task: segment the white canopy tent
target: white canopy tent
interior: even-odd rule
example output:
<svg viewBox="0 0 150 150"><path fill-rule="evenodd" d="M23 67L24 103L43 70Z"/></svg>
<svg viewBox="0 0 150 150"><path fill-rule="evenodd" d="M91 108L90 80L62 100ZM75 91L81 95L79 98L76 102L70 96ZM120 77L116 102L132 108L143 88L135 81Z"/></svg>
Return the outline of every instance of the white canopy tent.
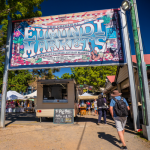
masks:
<svg viewBox="0 0 150 150"><path fill-rule="evenodd" d="M91 100L98 99L98 95L92 95L88 93L83 93L85 94L79 95L79 99L82 100Z"/></svg>
<svg viewBox="0 0 150 150"><path fill-rule="evenodd" d="M19 93L15 91L9 91L7 92L7 96L6 100L12 100L19 99L24 100L26 98L22 97L24 96ZM2 99L2 94L0 94L0 99Z"/></svg>
<svg viewBox="0 0 150 150"><path fill-rule="evenodd" d="M30 94L24 96L24 98L36 98L37 96L37 89L36 91Z"/></svg>

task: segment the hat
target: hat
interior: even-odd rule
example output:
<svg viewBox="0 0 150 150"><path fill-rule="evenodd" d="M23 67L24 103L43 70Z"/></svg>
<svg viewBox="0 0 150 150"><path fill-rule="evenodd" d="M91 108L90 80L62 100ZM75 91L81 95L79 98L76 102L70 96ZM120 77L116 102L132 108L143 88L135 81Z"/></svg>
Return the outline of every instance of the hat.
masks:
<svg viewBox="0 0 150 150"><path fill-rule="evenodd" d="M99 93L98 98L102 98L103 97L101 93L100 95Z"/></svg>
<svg viewBox="0 0 150 150"><path fill-rule="evenodd" d="M114 90L113 93L114 94L111 94L112 97L119 96L123 93L121 93L120 94L118 90Z"/></svg>

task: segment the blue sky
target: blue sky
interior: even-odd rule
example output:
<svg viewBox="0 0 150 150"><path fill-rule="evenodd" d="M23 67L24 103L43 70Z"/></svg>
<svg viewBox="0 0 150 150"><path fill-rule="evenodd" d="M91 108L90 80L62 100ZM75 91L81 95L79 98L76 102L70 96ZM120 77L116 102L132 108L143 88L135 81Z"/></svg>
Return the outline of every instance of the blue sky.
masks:
<svg viewBox="0 0 150 150"><path fill-rule="evenodd" d="M89 11L100 10L105 9L118 8L121 6L122 0L91 0L93 1L87 0L78 0L74 1L66 0L59 0L53 1L47 0L49 1L44 1L41 5L42 16L46 16L55 15L72 13ZM150 31L149 29L150 25L150 16L149 18L150 10L150 0L137 0L137 3L139 18L141 30L143 42L144 52L145 54L150 52L149 48L150 48L149 44L150 42L150 37L149 39ZM130 17L130 12L127 12L127 17L129 30L132 55L135 54L134 48L133 37L133 36ZM71 69L69 68L62 68L59 73L56 73L54 74L60 77L61 77L62 74L67 73L71 73Z"/></svg>

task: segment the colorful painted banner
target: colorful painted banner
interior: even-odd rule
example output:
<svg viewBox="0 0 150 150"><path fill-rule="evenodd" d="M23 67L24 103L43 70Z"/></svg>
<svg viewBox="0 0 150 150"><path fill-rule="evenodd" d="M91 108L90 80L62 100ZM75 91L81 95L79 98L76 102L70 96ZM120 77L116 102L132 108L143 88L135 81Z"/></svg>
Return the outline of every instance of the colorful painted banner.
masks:
<svg viewBox="0 0 150 150"><path fill-rule="evenodd" d="M88 12L56 16L52 16L37 18L30 19L18 21L14 21L12 24L13 29L12 34L11 48L10 57L10 62L9 69L21 69L26 68L30 69L35 68L64 67L75 66L80 66L114 64L122 64L126 63L125 56L123 50L121 46L121 41L119 25L119 9L111 9L107 10L104 10Z"/></svg>

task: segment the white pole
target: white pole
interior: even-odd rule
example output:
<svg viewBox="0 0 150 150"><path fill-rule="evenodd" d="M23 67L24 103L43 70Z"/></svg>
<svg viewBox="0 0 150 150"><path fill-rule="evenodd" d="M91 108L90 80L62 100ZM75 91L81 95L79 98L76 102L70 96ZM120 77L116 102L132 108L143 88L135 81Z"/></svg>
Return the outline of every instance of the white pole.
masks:
<svg viewBox="0 0 150 150"><path fill-rule="evenodd" d="M0 127L3 127L4 129L5 125L5 119L6 103L7 91L7 87L8 71L9 62L10 46L11 40L12 24L10 20L9 19L8 24L7 39L5 53L5 64L4 68L3 81L2 94L2 98L1 111L0 118L1 116L0 121Z"/></svg>
<svg viewBox="0 0 150 150"><path fill-rule="evenodd" d="M150 139L150 106L149 91L147 76L146 65L144 59L143 51L143 47L141 35L139 20L137 8L137 5L136 0L133 0L133 5L135 12L136 21L138 34L140 49L141 61L142 67L141 65L142 71L142 73L143 83L145 101L146 115L147 124L146 125L142 125L143 134L149 141Z"/></svg>
<svg viewBox="0 0 150 150"><path fill-rule="evenodd" d="M126 58L128 66L128 73L130 85L130 93L132 101L133 118L134 126L134 130L136 131L140 128L139 117L138 108L136 95L135 84L133 69L133 65L131 55L131 51L129 39L128 29L126 16L125 11L122 10L122 8L119 9L121 9L120 16L121 14L122 28L123 38L125 51L126 53Z"/></svg>

